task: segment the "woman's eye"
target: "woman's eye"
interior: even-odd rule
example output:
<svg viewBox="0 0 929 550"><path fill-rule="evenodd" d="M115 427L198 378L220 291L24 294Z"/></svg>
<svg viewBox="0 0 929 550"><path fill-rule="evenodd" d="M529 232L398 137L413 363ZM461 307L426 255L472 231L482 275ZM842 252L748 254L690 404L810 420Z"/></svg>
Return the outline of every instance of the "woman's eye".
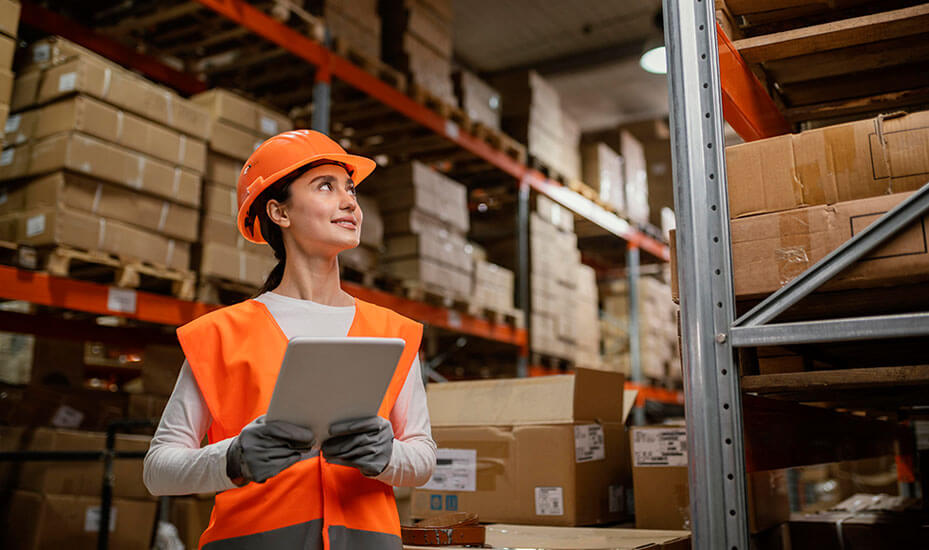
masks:
<svg viewBox="0 0 929 550"><path fill-rule="evenodd" d="M355 186L352 186L348 188L349 193L354 196L356 195L356 190Z"/></svg>
<svg viewBox="0 0 929 550"><path fill-rule="evenodd" d="M327 182L320 184L320 189L332 190L332 184Z"/></svg>

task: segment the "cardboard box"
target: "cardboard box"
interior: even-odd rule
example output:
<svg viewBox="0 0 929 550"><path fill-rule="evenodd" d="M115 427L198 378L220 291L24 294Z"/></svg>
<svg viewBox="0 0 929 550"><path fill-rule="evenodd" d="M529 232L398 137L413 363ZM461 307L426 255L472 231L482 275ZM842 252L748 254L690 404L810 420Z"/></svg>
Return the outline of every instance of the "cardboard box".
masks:
<svg viewBox="0 0 929 550"><path fill-rule="evenodd" d="M795 513L790 516L790 549L795 550L831 550L854 549L894 550L901 548L919 548L925 541L925 529L919 525L925 522L925 514L916 514L865 512L851 513L847 511L824 511L817 513Z"/></svg>
<svg viewBox="0 0 929 550"><path fill-rule="evenodd" d="M112 220L124 222L157 232L166 236L192 242L198 239L199 212L195 209L70 172L58 172L20 185L6 187L0 193L0 214L10 213L46 207L59 208L63 207L97 215Z"/></svg>
<svg viewBox="0 0 929 550"><path fill-rule="evenodd" d="M199 538L209 525L210 518L215 499L207 496L193 496L187 497L171 498L170 522L178 529L178 534L187 549L199 548Z"/></svg>
<svg viewBox="0 0 929 550"><path fill-rule="evenodd" d="M650 531L630 529L604 528L582 528L516 525L499 524L486 526L486 543L493 548L542 548L568 550L578 550L596 548L609 548L617 550L647 549L652 550L687 550L691 548L689 531Z"/></svg>
<svg viewBox="0 0 929 550"><path fill-rule="evenodd" d="M100 497L45 494L17 491L12 496L8 505L7 521L2 543L4 548L10 550L49 550L57 548L87 549L96 548L99 528ZM157 510L157 502L122 499L113 500L109 538L110 547L129 550L147 550L150 546Z"/></svg>
<svg viewBox="0 0 929 550"><path fill-rule="evenodd" d="M128 260L135 259L181 271L189 270L190 254L190 243L169 239L129 225L97 216L60 207L45 207L12 215L17 221L16 242L33 246L58 245L71 246L82 250L106 252Z"/></svg>
<svg viewBox="0 0 929 550"><path fill-rule="evenodd" d="M759 297L775 291L824 257L908 197L910 192L826 205L731 220L731 230L735 293L738 298ZM820 290L830 290L884 286L905 282L929 279L929 251L926 247L929 216L924 216L881 246L872 254L823 285Z"/></svg>
<svg viewBox="0 0 929 550"><path fill-rule="evenodd" d="M413 491L412 512L416 518L453 510L477 513L485 521L556 525L581 525L618 521L628 515L629 457L624 420L623 375L578 368L576 375L552 376L539 378L430 384L427 393L434 437L438 443L441 463L429 484Z"/></svg>
<svg viewBox="0 0 929 550"><path fill-rule="evenodd" d="M142 356L142 380L144 391L150 394L161 396L168 396L172 393L185 357L181 348L176 345L149 345L144 350Z"/></svg>
<svg viewBox="0 0 929 550"><path fill-rule="evenodd" d="M277 263L269 247L266 254L261 255L214 243L207 243L203 245L202 261L200 267L200 273L204 276L215 277L256 286L262 285L270 272Z"/></svg>
<svg viewBox="0 0 929 550"><path fill-rule="evenodd" d="M6 142L18 144L31 139L41 139L60 132L77 131L153 157L177 166L183 166L201 174L205 171L206 155L206 143L137 116L120 110L90 97L78 95L43 107L12 115L5 126Z"/></svg>
<svg viewBox="0 0 929 550"><path fill-rule="evenodd" d="M247 131L268 137L293 129L293 122L285 115L224 89L214 89L192 96L190 100L208 110L213 119L233 124Z"/></svg>
<svg viewBox="0 0 929 550"><path fill-rule="evenodd" d="M30 381L34 384L67 386L73 388L83 387L85 376L84 349L84 342L79 340L52 339L41 337L35 337L32 349L33 353Z"/></svg>
<svg viewBox="0 0 929 550"><path fill-rule="evenodd" d="M240 173L243 167L244 162L218 154L212 151L208 151L205 180L211 182L234 188L236 187Z"/></svg>
<svg viewBox="0 0 929 550"><path fill-rule="evenodd" d="M391 277L405 281L412 281L420 283L428 290L441 294L447 294L453 297L466 297L470 294L471 286L471 279L470 272L465 272L430 259L422 258L414 258L410 259L401 259L381 262L381 270Z"/></svg>
<svg viewBox="0 0 929 550"><path fill-rule="evenodd" d="M569 233L574 232L574 216L572 212L560 204L541 194L537 196L536 205L536 212L539 218L552 225L561 231Z"/></svg>
<svg viewBox="0 0 929 550"><path fill-rule="evenodd" d="M16 488L43 493L95 496L99 497L102 489L103 471L99 461L72 462L50 461L26 461L18 467L19 476L14 479ZM106 446L106 433L49 428L39 428L23 431L13 428L0 428L0 433L16 441L8 450L51 451L103 451ZM152 499L142 480L142 459L114 460L114 496L129 498ZM116 440L116 450L147 452L151 438L147 436L118 434Z"/></svg>
<svg viewBox="0 0 929 550"><path fill-rule="evenodd" d="M0 68L0 103L9 104L13 102L14 74L9 70L4 68Z"/></svg>
<svg viewBox="0 0 929 550"><path fill-rule="evenodd" d="M209 144L211 150L244 162L263 142L265 138L257 133L245 130L222 120L218 120L213 122L213 132Z"/></svg>
<svg viewBox="0 0 929 550"><path fill-rule="evenodd" d="M647 162L646 164L644 146L627 131L620 131L620 153L623 161L625 198L625 211L631 220L643 223L649 223L650 209L648 199Z"/></svg>
<svg viewBox="0 0 929 550"><path fill-rule="evenodd" d="M16 37L19 23L20 3L13 0L0 0L0 32L14 38Z"/></svg>
<svg viewBox="0 0 929 550"><path fill-rule="evenodd" d="M384 262L409 259L423 259L442 264L467 274L473 273L473 260L471 256L471 245L463 238L442 228L435 232L408 235L388 238L385 242L385 250L383 256Z"/></svg>
<svg viewBox="0 0 929 550"><path fill-rule="evenodd" d="M469 228L469 217L467 195L467 187L417 161L413 162L376 171L369 180L365 182L367 194L375 196L381 212L385 214L400 211L420 210L437 219L448 227L465 234Z"/></svg>
<svg viewBox="0 0 929 550"><path fill-rule="evenodd" d="M663 426L633 427L632 432L632 466L635 501L636 529L690 529L689 490L686 431L683 426ZM748 481L749 529L753 534L790 520L790 511L785 470L750 473Z"/></svg>
<svg viewBox="0 0 929 550"><path fill-rule="evenodd" d="M268 254L268 245L253 243L244 239L238 230L234 217L228 213L220 214L205 212L202 222L200 239L201 243L214 243L236 248L254 254Z"/></svg>
<svg viewBox="0 0 929 550"><path fill-rule="evenodd" d="M236 188L211 182L207 182L204 189L203 200L203 209L205 214L211 214L220 219L226 218L227 219L235 220L237 215L238 209L237 195Z"/></svg>
<svg viewBox="0 0 929 550"><path fill-rule="evenodd" d="M44 40L49 44L67 43L56 48L66 51L65 60L59 64L41 64L21 72L16 80L12 105L15 112L38 104L45 104L65 96L80 93L91 96L198 139L205 140L210 137L210 117L206 110L190 101L182 98L169 89L158 86L104 59L58 37Z"/></svg>
<svg viewBox="0 0 929 550"><path fill-rule="evenodd" d="M495 130L500 130L500 121L501 101L500 94L488 84L469 71L460 68L453 75L457 95L461 101L461 106L472 120Z"/></svg>
<svg viewBox="0 0 929 550"><path fill-rule="evenodd" d="M726 151L730 212L732 218L775 212L809 206L831 204L915 190L926 183L929 164L929 110L906 115L898 114L842 124L728 147Z"/></svg>
<svg viewBox="0 0 929 550"><path fill-rule="evenodd" d="M0 68L6 69L12 67L13 58L16 50L16 40L7 36L0 35Z"/></svg>
<svg viewBox="0 0 929 550"><path fill-rule="evenodd" d="M620 212L625 212L624 187L624 174L622 157L606 144L598 142L584 144L581 149L582 159L582 178L584 182L598 192L601 200L613 206Z"/></svg>
<svg viewBox="0 0 929 550"><path fill-rule="evenodd" d="M362 222L360 240L362 245L375 249L380 249L384 243L384 222L380 212L380 209L375 198L364 195L357 195L357 202L362 214Z"/></svg>
<svg viewBox="0 0 929 550"><path fill-rule="evenodd" d="M38 141L6 149L0 157L1 181L39 175L62 170L68 170L129 187L191 206L200 206L200 175L187 169L175 167L163 161L110 144L89 136L74 132L65 132Z"/></svg>

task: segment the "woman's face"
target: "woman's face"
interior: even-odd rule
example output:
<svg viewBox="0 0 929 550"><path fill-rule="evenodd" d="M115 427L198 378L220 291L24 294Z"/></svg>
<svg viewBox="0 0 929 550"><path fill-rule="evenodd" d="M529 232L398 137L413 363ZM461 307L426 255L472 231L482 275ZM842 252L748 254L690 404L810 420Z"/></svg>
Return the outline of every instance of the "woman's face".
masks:
<svg viewBox="0 0 929 550"><path fill-rule="evenodd" d="M327 255L333 255L359 245L362 220L362 212L357 202L353 182L345 169L340 166L327 164L310 169L295 180L290 186L290 199L283 203L277 203L279 218L274 213L275 206L269 201L269 214L282 228L287 243L287 234L304 251Z"/></svg>

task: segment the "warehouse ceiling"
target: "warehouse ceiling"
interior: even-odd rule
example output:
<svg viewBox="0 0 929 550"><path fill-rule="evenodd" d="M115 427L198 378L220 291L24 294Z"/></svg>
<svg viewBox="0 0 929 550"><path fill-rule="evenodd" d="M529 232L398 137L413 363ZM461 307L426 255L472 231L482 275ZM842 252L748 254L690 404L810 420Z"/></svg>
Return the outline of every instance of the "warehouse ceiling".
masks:
<svg viewBox="0 0 929 550"><path fill-rule="evenodd" d="M534 68L546 76L561 93L566 110L576 118L585 131L601 129L621 123L668 116L666 76L649 74L639 67L638 58L647 39L661 36L654 20L660 4L657 0L576 0L572 2L552 0L454 0L456 56L462 64L480 73L498 73L521 68Z"/></svg>

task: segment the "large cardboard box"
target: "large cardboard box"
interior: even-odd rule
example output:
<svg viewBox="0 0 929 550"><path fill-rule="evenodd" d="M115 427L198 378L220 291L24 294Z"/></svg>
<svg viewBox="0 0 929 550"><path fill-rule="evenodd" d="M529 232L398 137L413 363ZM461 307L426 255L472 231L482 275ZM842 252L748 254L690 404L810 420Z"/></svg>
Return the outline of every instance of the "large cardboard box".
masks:
<svg viewBox="0 0 929 550"><path fill-rule="evenodd" d="M137 153L80 133L66 131L32 143L28 143L4 150L0 158L0 181L38 175L64 170L68 170L126 186L191 206L199 206L201 181L199 174L190 170L173 166L163 161Z"/></svg>
<svg viewBox="0 0 929 550"><path fill-rule="evenodd" d="M906 115L900 114L853 122L728 147L726 151L730 212L732 218L793 209L800 207L832 204L882 195L916 190L926 183L929 164L929 110Z"/></svg>
<svg viewBox="0 0 929 550"><path fill-rule="evenodd" d="M413 517L422 517L453 510L476 512L483 521L552 525L576 525L595 524L623 520L631 511L629 506L630 466L624 418L623 375L578 368L577 374L526 379L446 383L430 385L427 391L433 435L439 447L440 465L429 484L412 492Z"/></svg>
<svg viewBox="0 0 929 550"><path fill-rule="evenodd" d="M632 134L624 130L620 132L620 151L624 173L624 187L625 211L631 220L643 223L649 223L650 209L648 195L648 173L644 147Z"/></svg>
<svg viewBox="0 0 929 550"><path fill-rule="evenodd" d="M144 392L161 396L169 396L172 392L176 383L181 367L185 359L182 349L176 345L149 345L142 352L142 379Z"/></svg>
<svg viewBox="0 0 929 550"><path fill-rule="evenodd" d="M823 206L818 206L732 220L731 231L735 292L738 298L763 296L778 289L858 233L911 194L899 193ZM926 246L929 216L924 216L899 233L868 256L820 287L825 290L886 286L904 282L929 279L929 250Z"/></svg>
<svg viewBox="0 0 929 550"><path fill-rule="evenodd" d="M10 215L16 221L16 231L14 241L33 246L62 245L74 247L82 250L107 252L128 260L135 259L178 270L188 270L190 259L190 243L171 239L119 222L61 207L45 207Z"/></svg>
<svg viewBox="0 0 929 550"><path fill-rule="evenodd" d="M0 0L0 32L12 37L16 38L19 22L20 6L19 2L12 0Z"/></svg>
<svg viewBox="0 0 929 550"><path fill-rule="evenodd" d="M101 494L103 475L102 463L98 461L27 461L13 469L19 474L8 480L17 488L41 493L97 496ZM104 451L106 446L106 433L49 428L39 428L32 430L23 430L16 428L0 428L0 434L14 442L7 450L48 451ZM142 471L142 459L114 460L114 495L118 497L145 499L153 498L143 484ZM147 436L118 434L116 440L116 450L147 452L151 438Z"/></svg>
<svg viewBox="0 0 929 550"><path fill-rule="evenodd" d="M409 259L424 259L443 264L467 274L471 274L473 270L472 248L465 238L440 227L437 231L389 238L385 242L384 261L391 261Z"/></svg>
<svg viewBox="0 0 929 550"><path fill-rule="evenodd" d="M0 35L0 67L4 68L8 68L12 67L13 58L16 50L16 40L7 36Z"/></svg>
<svg viewBox="0 0 929 550"><path fill-rule="evenodd" d="M213 89L191 97L191 101L207 109L213 118L233 124L252 133L256 133L268 137L293 129L293 123L287 116L274 110L261 105L224 89Z"/></svg>
<svg viewBox="0 0 929 550"><path fill-rule="evenodd" d="M454 298L463 298L469 296L471 288L471 274L431 259L417 258L400 259L382 262L381 267L382 271L391 277L405 281L415 281L422 284L426 290L440 294L446 294Z"/></svg>
<svg viewBox="0 0 929 550"><path fill-rule="evenodd" d="M170 522L176 526L179 535L186 548L193 550L199 547L199 539L208 526L215 498L204 495L186 497L171 498Z"/></svg>
<svg viewBox="0 0 929 550"><path fill-rule="evenodd" d="M414 162L376 171L365 185L369 186L366 193L375 195L381 212L386 213L416 209L426 212L451 228L463 233L469 230L469 217L467 195L467 188L463 185L419 162Z"/></svg>
<svg viewBox="0 0 929 550"><path fill-rule="evenodd" d="M644 426L632 428L633 480L634 486L636 525L637 529L690 529L689 489L686 430L683 426ZM790 511L785 470L752 472L748 478L749 526L751 532L756 533L790 520Z"/></svg>
<svg viewBox="0 0 929 550"><path fill-rule="evenodd" d="M460 99L462 107L472 120L495 130L500 130L500 121L501 101L500 94L492 87L472 73L461 68L453 75L456 88L456 94Z"/></svg>
<svg viewBox="0 0 929 550"><path fill-rule="evenodd" d="M70 172L58 172L23 184L7 186L0 191L0 215L45 207L65 207L101 216L105 218L128 223L171 237L190 242L197 241L199 212L195 209Z"/></svg>
<svg viewBox="0 0 929 550"><path fill-rule="evenodd" d="M623 162L622 157L605 143L585 143L581 148L582 160L582 174L584 182L598 192L601 200L613 206L620 212L625 212L625 200Z"/></svg>
<svg viewBox="0 0 929 550"><path fill-rule="evenodd" d="M212 151L208 151L205 180L211 182L234 188L236 187L240 172L243 168L244 162L218 154Z"/></svg>
<svg viewBox="0 0 929 550"><path fill-rule="evenodd" d="M64 548L76 550L90 550L97 547L100 511L100 497L44 494L22 491L16 491L9 502L2 542L3 548L10 550L50 550ZM157 511L157 502L116 498L111 508L109 541L110 547L128 550L149 550Z"/></svg>
<svg viewBox="0 0 929 550"><path fill-rule="evenodd" d="M41 139L60 132L78 131L156 158L177 166L188 168L198 173L204 173L206 160L206 145L204 141L190 137L87 96L78 95L46 106L15 114L9 118L5 127L6 144L19 144L32 139Z"/></svg>
<svg viewBox="0 0 929 550"><path fill-rule="evenodd" d="M277 263L269 247L265 254L259 254L215 243L205 243L203 247L200 273L204 276L219 278L256 286L263 284L267 276Z"/></svg>
<svg viewBox="0 0 929 550"><path fill-rule="evenodd" d="M211 150L238 160L244 163L250 156L264 141L265 137L255 132L242 129L223 120L218 120L213 122L213 132L209 144Z"/></svg>

